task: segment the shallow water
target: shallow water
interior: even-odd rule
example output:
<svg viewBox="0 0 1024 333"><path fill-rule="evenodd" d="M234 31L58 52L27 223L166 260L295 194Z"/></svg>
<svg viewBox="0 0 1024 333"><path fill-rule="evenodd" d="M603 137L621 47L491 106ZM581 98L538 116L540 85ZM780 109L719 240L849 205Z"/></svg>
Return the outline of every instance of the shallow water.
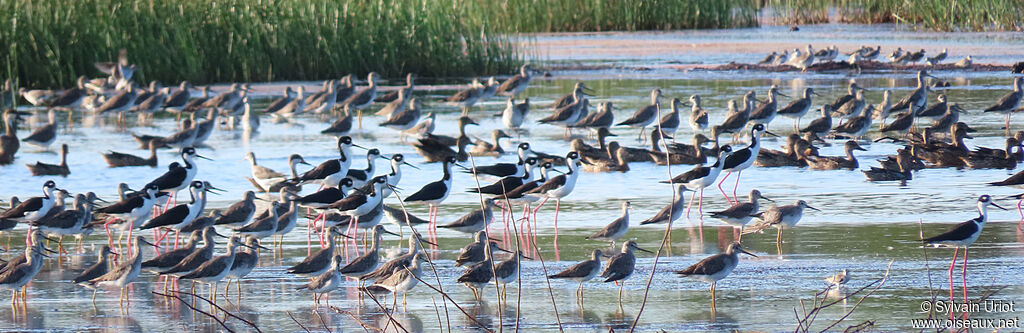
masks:
<svg viewBox="0 0 1024 333"><path fill-rule="evenodd" d="M882 278L891 262L888 280L833 331L870 320L881 330L909 330L910 319L927 317L919 311L921 302L932 299L928 282L940 300L948 295L948 249L923 251L915 239L944 231L952 225L977 216L974 206L978 194L992 194L1003 207L1012 208L1015 202L1002 198L1018 191L984 185L1007 177L1013 171L934 169L919 171L907 184L867 182L859 171L815 171L795 168L751 169L743 173L738 192L742 196L754 187L781 205L803 199L824 211L806 213L799 226L786 232L784 244L777 250L772 233L745 235L744 244L760 257L744 257L738 268L718 285L716 305L712 310L706 283L680 278L672 273L719 251L732 240L732 230L712 218L677 220L665 256L660 259L638 328L645 331L725 330L794 330L802 303L808 310L815 293L825 289L822 279L847 267L851 273L850 292ZM664 167L635 162L628 173L583 173L573 194L562 201L557 232L553 227L553 208L549 203L539 215L538 255L523 264L521 285L508 288L508 308L498 314L494 289L486 289L483 303L474 302L470 290L453 282L462 271L452 261L469 236L440 230L440 249L432 252L442 289L478 321L490 329L554 330L599 331L627 329L640 312L645 283L654 263L652 255L640 254L636 272L625 285L621 309L615 285L587 282L582 310L574 300L575 283L552 280L550 294L544 277L588 257L591 250L609 245L583 239L619 215L620 200L631 200L634 228L627 237L636 239L641 247L657 251L665 225L635 227L671 200L671 188L658 182L691 166ZM753 89L763 98L769 84L778 84L786 95L795 96L807 86L822 94L815 106L845 93L849 73L679 72L671 69L554 72L552 80L534 80L528 93L532 104L528 134L521 137L539 151L562 155L568 150L562 128L534 123L549 112L541 106L568 92L577 79L596 89L595 101L611 101L621 108L615 117L622 120L647 101L649 90L659 86L669 98L701 94L714 124L723 120L726 101ZM120 314L116 290L101 293L94 308L89 291L67 282L94 261L93 250L106 240L96 234L86 240L86 250L49 261L30 286L27 308L0 312L0 330L108 330L112 331L219 330L219 324L179 302L150 294L164 287L148 272L133 287L128 315ZM330 302L344 313L314 309L309 292L294 290L306 280L283 272L307 254L303 219L298 228L286 237L283 254L264 253L259 267L243 281L243 296L220 300L219 305L256 323L264 331L303 331L295 321L310 329L357 330L360 322L382 328L389 320L372 300L359 301L356 281L333 293ZM260 164L283 171L288 154L299 153L314 164L335 155L333 137L318 134L327 123L305 116L294 125L274 124L265 119L259 135L247 140L241 132L217 130L200 153L215 161L199 161L199 177L228 192L212 198L208 207L225 207L250 188L244 152L254 151ZM122 181L137 187L161 173L165 168L108 169L98 153L111 150L144 154L124 131L117 131L110 120L74 115L73 126L64 126L58 141L70 144L71 176L55 180L71 192L96 191L105 199L115 198L115 184ZM1018 212L994 210L985 231L970 253L967 296L976 301L990 289L1003 288L990 297L999 300L1021 300L1021 246L1024 232L1017 228ZM971 112L960 118L979 130L968 146L1002 147L1002 115L977 113L1010 89L1010 73L957 71L933 73L954 86L942 92ZM405 330L475 329L476 324L430 288L419 286L409 294L407 310L394 314ZM357 144L380 148L385 154L403 153L422 170L407 168L401 186L406 194L439 177L440 164L422 165L422 158L388 129L376 127L377 118L369 115L353 136ZM36 195L45 177L31 177L21 163L56 161L58 155L23 146L15 165L0 167L6 180L0 197ZM867 101L878 102L884 88L901 97L913 88L913 72L867 73L855 77L859 85L869 88ZM742 30L731 34L720 31L698 32L617 34L628 40L654 34L665 40L720 39L736 44L749 44ZM1020 39L998 36L978 41L965 34L948 38L951 49L958 45L984 48L989 54L1002 55L1022 43ZM441 208L439 223L453 220L479 205L478 196L455 190ZM504 108L504 101L493 99L471 113L482 125L469 128L469 134L485 138L501 121L487 115ZM823 311L811 327L820 331L849 311L866 291ZM872 142L859 157L862 170L877 164L873 160L894 153L898 145ZM437 133L454 134L457 109L428 102L427 111L440 112ZM901 40L924 39L940 47L939 36L854 26L848 30L862 30ZM590 61L639 65L669 60L597 57L549 56L554 61ZM160 117L151 126L130 126L128 132L165 135L175 128L173 117ZM704 211L719 210L727 205L716 188L707 188ZM616 128L617 141L637 147L636 129ZM793 127L788 119L778 118L769 129L785 137ZM447 86L425 87L426 99L434 100L452 92ZM591 35L536 36L542 46L548 38L587 42ZM475 184L468 174L458 174L453 182L458 190ZM841 154L841 141L831 140L821 155ZM404 242L389 237L385 245L393 255ZM18 254L24 229L18 227L11 242ZM1016 313L976 314L980 318L1016 318ZM763 147L776 149L783 138L767 137ZM178 159L173 152L162 151L160 165ZM240 320L226 321L233 330L250 330ZM687 142L692 132L684 125L675 136ZM426 217L425 206L409 205L410 213ZM721 63L729 52L704 57L711 63ZM879 44L870 34L850 43ZM360 150L352 167L366 166ZM494 164L495 158L480 157L475 164ZM743 57L756 61L764 54L745 52ZM263 92L279 90L277 83L259 87ZM781 31L763 38L781 41ZM435 276L428 271L423 280L433 283ZM817 38L829 41L835 30ZM500 220L491 227L500 236ZM388 164L378 160L377 168L388 168Z"/></svg>

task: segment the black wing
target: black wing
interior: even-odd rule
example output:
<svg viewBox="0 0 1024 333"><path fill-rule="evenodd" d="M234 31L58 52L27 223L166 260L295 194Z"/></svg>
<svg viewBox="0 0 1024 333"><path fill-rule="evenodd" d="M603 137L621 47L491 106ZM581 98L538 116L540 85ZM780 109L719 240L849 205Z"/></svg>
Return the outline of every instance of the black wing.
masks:
<svg viewBox="0 0 1024 333"><path fill-rule="evenodd" d="M187 170L183 167L179 166L168 171L159 177L144 186L144 188L156 184L160 190L170 189L180 185L184 182L187 175Z"/></svg>
<svg viewBox="0 0 1024 333"><path fill-rule="evenodd" d="M723 169L731 169L736 167L749 159L753 155L752 149L748 148L744 148L736 151L732 154L728 155L724 161Z"/></svg>
<svg viewBox="0 0 1024 333"><path fill-rule="evenodd" d="M436 181L427 184L415 193L405 198L404 202L411 202L433 200L441 197L444 193L448 191L446 184L442 181Z"/></svg>
<svg viewBox="0 0 1024 333"><path fill-rule="evenodd" d="M965 239L979 230L975 220L970 220L959 224L952 229L942 234L932 237L924 239L923 241L928 244L945 241L957 241Z"/></svg>
<svg viewBox="0 0 1024 333"><path fill-rule="evenodd" d="M367 196L364 194L354 194L343 199L337 201L333 203L328 206L330 208L336 209L340 211L345 211L355 209L361 205L367 202Z"/></svg>
<svg viewBox="0 0 1024 333"><path fill-rule="evenodd" d="M516 173L517 169L517 164L513 163L499 163L494 165L484 166L479 166L466 172L469 173L473 173L491 175L499 177L504 177L512 175Z"/></svg>
<svg viewBox="0 0 1024 333"><path fill-rule="evenodd" d="M340 171L340 163L337 159L333 159L324 162L319 165L315 168L308 171L300 176L297 180L302 181L318 180L323 179L327 177Z"/></svg>
<svg viewBox="0 0 1024 333"><path fill-rule="evenodd" d="M292 200L299 203L309 203L330 204L345 198L345 194L337 187L329 187L317 192L298 198Z"/></svg>
<svg viewBox="0 0 1024 333"><path fill-rule="evenodd" d="M695 179L706 177L710 172L711 168L703 165L698 165L692 169L682 174L676 176L672 178L671 182L677 184L687 183Z"/></svg>
<svg viewBox="0 0 1024 333"><path fill-rule="evenodd" d="M7 218L17 218L24 217L27 213L34 212L38 210L42 207L43 199L42 197L33 197L23 202L14 208L6 211L2 214L0 214L0 219Z"/></svg>
<svg viewBox="0 0 1024 333"><path fill-rule="evenodd" d="M182 221L189 213L189 208L185 204L175 206L163 213L154 217L140 226L140 229L148 229L176 224Z"/></svg>
<svg viewBox="0 0 1024 333"><path fill-rule="evenodd" d="M543 184L527 193L545 193L560 187L565 184L567 180L567 175L563 174L552 178Z"/></svg>
<svg viewBox="0 0 1024 333"><path fill-rule="evenodd" d="M145 199L141 196L132 196L130 197L106 207L101 208L95 211L99 213L112 214L123 214L131 212L134 209L142 206Z"/></svg>

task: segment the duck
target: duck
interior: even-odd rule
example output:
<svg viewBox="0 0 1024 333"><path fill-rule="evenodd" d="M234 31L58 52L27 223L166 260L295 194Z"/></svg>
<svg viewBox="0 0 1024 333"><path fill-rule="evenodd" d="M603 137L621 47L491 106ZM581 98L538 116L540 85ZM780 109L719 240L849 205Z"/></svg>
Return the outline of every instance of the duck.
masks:
<svg viewBox="0 0 1024 333"><path fill-rule="evenodd" d="M910 169L910 165L912 156L909 149L899 149L897 157L897 165L898 169L891 169L875 167L871 167L871 169L862 171L869 181L906 181L912 179L912 173Z"/></svg>
<svg viewBox="0 0 1024 333"><path fill-rule="evenodd" d="M583 161L582 169L587 172L625 172L629 171L628 161L626 158L626 150L622 146L615 150L614 160Z"/></svg>
<svg viewBox="0 0 1024 333"><path fill-rule="evenodd" d="M478 139L475 141L473 150L469 153L474 156L500 156L506 153L501 147L500 140L504 138L513 138L501 129L496 129L492 131L491 136L493 143Z"/></svg>
<svg viewBox="0 0 1024 333"><path fill-rule="evenodd" d="M868 151L853 140L849 140L844 145L845 157L838 156L816 157L810 157L805 159L806 162L811 169L818 170L825 170L848 169L853 170L858 168L859 164L856 158L853 154L853 150Z"/></svg>
<svg viewBox="0 0 1024 333"><path fill-rule="evenodd" d="M996 149L981 147L977 148L966 155L959 157L967 167L973 169L999 169L1004 168L1009 170L1013 170L1021 159L1021 143L1014 137L1006 138L1006 144L1005 149ZM1014 147L1019 150L1015 153L1013 151Z"/></svg>
<svg viewBox="0 0 1024 333"><path fill-rule="evenodd" d="M111 151L101 154L110 168L120 167L145 166L156 167L158 164L156 150L158 143L151 140L148 144L150 153L149 158L144 158L130 154Z"/></svg>
<svg viewBox="0 0 1024 333"><path fill-rule="evenodd" d="M68 145L66 144L62 144L61 149L61 161L58 165L43 163L38 161L34 164L26 164L26 166L33 175L34 176L55 175L59 175L66 178L70 171L67 163Z"/></svg>

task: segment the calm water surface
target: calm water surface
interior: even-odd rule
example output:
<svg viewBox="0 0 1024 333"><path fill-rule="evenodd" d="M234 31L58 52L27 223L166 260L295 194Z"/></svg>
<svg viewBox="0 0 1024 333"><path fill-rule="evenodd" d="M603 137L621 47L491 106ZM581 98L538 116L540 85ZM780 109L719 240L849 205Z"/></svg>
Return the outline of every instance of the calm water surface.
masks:
<svg viewBox="0 0 1024 333"><path fill-rule="evenodd" d="M991 193L1002 206L1013 209L1015 189L990 187L983 184L1002 179L1017 170L920 170L908 184L867 182L859 171L815 171L794 168L750 169L743 173L738 191L741 195L755 188L782 205L804 199L823 212L807 212L797 228L787 231L784 244L777 250L772 233L746 235L744 242L759 258L744 257L736 270L718 285L716 306L712 310L706 283L679 278L672 273L724 248L732 239L732 230L711 218L700 219L695 211L690 219L677 221L653 279L638 328L643 331L734 330L783 331L796 328L796 315L824 286L822 279L845 268L851 271L850 292L882 278L890 264L888 280L834 330L871 320L880 330L907 330L913 318L924 318L919 306L934 295L948 295L948 249L922 251L915 239L947 230L951 225L975 217L976 196ZM466 311L489 329L558 330L603 332L628 328L640 313L645 284L655 262L652 255L641 254L635 275L626 282L620 307L617 286L593 281L587 284L583 307L574 302L575 283L552 280L550 294L544 277L587 257L592 248L611 250L607 244L583 239L619 215L620 201L631 200L633 226L628 236L647 249L658 249L665 226L635 227L671 200L671 188L658 182L691 166L664 167L635 162L628 173L583 173L573 194L562 201L557 233L553 227L554 207L548 204L539 215L538 254L524 263L520 283L509 288L507 306L499 312L494 289L487 289L483 302L475 302L469 290L453 281L463 272L452 261L469 236L439 230L440 248L432 252L437 275L428 270L423 279L436 282ZM621 108L615 117L622 120L647 101L648 91L658 86L671 98L701 94L715 124L724 118L726 101L754 89L763 98L769 85L776 84L790 97L810 86L825 96L816 98L815 106L845 93L850 73L681 72L663 68L646 71L612 70L551 73L553 78L534 80L528 92L533 107L527 133L522 138L539 151L563 155L569 146L561 128L534 123L550 112L542 106L568 92L575 81L582 80L596 90L595 101L611 101ZM0 330L216 331L219 324L179 302L150 294L164 287L150 274L144 274L131 293L130 315L124 315L118 306L116 289L101 293L94 308L90 292L68 281L94 262L94 249L105 241L102 236L91 236L82 251L47 261L29 288L28 308L0 310ZM303 219L298 229L286 237L283 254L264 253L259 267L243 281L242 295L220 300L219 305L257 324L264 331L302 331L296 321L312 330L352 331L361 329L360 323L383 328L389 320L373 301L360 299L356 281L333 293L330 302L341 311L314 311L310 293L294 290L307 280L283 273L307 254ZM215 161L199 161L199 177L228 192L212 198L208 207L225 207L250 189L245 152L254 151L261 165L284 171L288 154L300 153L313 164L335 156L333 137L318 134L328 124L309 116L293 124L273 124L265 119L258 135L248 139L241 133L218 129L201 152ZM59 141L70 144L71 176L57 179L58 185L73 192L95 191L107 199L116 198L115 183L126 182L137 187L163 172L164 167L107 169L99 153L111 150L144 154L126 132L167 135L176 127L174 118L158 118L154 124L117 131L110 120L75 114L71 126L63 118ZM970 254L968 296L974 300L994 289L993 300L1022 300L1022 238L1017 211L996 211ZM1010 89L1010 73L957 71L934 73L954 86L941 92L971 112L960 118L979 130L968 146L1003 147L1002 115L978 112ZM815 34L805 40L769 33L781 43L824 43L831 38L850 43L883 44L883 52L889 52L888 36L900 40L921 39L938 46L951 48L951 59L960 59L955 47L989 50L994 57L1024 45L1019 38L996 35L954 34L951 38L866 27L810 27ZM394 315L407 331L476 330L478 325L428 287L419 286L409 294L407 310ZM357 144L379 148L385 153L403 153L422 170L406 168L401 186L408 193L440 177L439 164L428 164L390 130L375 126L380 120L370 115L353 135ZM44 177L31 177L22 163L57 161L58 155L23 146L16 164L2 167L4 197L37 195ZM913 72L887 72L856 75L870 103L877 103L886 88L900 98L913 88ZM461 173L454 179L456 189L440 209L439 223L451 221L478 206L478 197L460 190L475 184L471 176ZM678 41L689 38L723 40L732 44L756 43L742 34L715 31L660 34L624 34L620 36ZM469 128L469 134L487 139L491 130L501 126L500 119L488 116L504 108L504 101L493 99L471 113L482 126ZM667 60L669 56L632 60L614 56L592 57L549 53L546 57L555 61L590 61L641 65ZM458 109L428 102L427 111L439 112L437 133L455 135ZM813 328L820 331L852 309L863 292L844 304L835 305L819 314ZM900 147L889 143L872 143L858 156L863 170ZM717 189L707 188L704 211L720 210L728 205ZM640 147L635 129L613 129L620 143ZM535 36L541 46L553 39L587 42L588 35ZM433 100L452 93L443 86L425 87L424 99ZM724 63L735 51L706 51L709 63ZM769 129L784 136L793 128L789 119L779 118ZM11 251L4 258L17 254L25 231L20 227L14 233ZM390 256L396 254L404 242L392 237L384 242ZM831 141L821 155L841 155L841 141ZM174 153L165 150L159 154L161 166L178 159ZM1017 318L1017 313L977 314L978 318ZM227 323L233 330L251 330L243 322L231 318ZM409 205L410 213L426 217L426 206ZM763 147L777 149L782 139L768 137ZM676 135L687 142L692 132L684 125ZM763 53L742 53L741 61L757 60ZM494 157L480 157L477 165L498 162ZM366 166L358 150L353 167ZM859 31L859 37L844 37L849 29ZM277 83L257 91L279 91ZM260 106L274 96L262 92ZM503 226L499 221L491 227L499 235ZM1013 129L1024 129L1017 116ZM515 141L502 143L509 151ZM34 121L45 121L41 112Z"/></svg>

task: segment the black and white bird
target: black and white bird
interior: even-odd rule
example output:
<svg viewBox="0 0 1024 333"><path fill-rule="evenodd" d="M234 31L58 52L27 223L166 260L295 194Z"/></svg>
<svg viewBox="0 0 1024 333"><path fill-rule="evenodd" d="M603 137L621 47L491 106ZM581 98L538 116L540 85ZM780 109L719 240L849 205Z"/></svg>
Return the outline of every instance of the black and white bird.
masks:
<svg viewBox="0 0 1024 333"><path fill-rule="evenodd" d="M168 171L152 181L148 183L145 187L152 185L156 185L159 191L168 193L174 195L180 190L190 186L197 172L197 166L194 162L194 158L210 159L197 154L196 149L192 147L186 147L181 150L181 156L184 164L172 165Z"/></svg>
<svg viewBox="0 0 1024 333"><path fill-rule="evenodd" d="M517 146L517 155L519 159L517 163L500 163L484 166L478 166L464 172L468 173L482 175L488 175L498 177L505 177L517 174L522 173L525 168L525 162L529 154L533 153L529 143L523 142Z"/></svg>
<svg viewBox="0 0 1024 333"><path fill-rule="evenodd" d="M359 217L368 214L375 208L380 205L383 199L382 194L382 189L387 186L387 176L376 176L371 181L374 187L372 192L367 193L357 192L327 206L324 208L332 209L354 217L354 223L358 224Z"/></svg>
<svg viewBox="0 0 1024 333"><path fill-rule="evenodd" d="M318 182L325 187L337 187L342 179L346 177L352 162L350 149L354 146L359 147L358 145L353 144L352 138L348 136L340 136L337 141L337 147L339 151L339 158L326 161L296 178L295 180L302 184Z"/></svg>
<svg viewBox="0 0 1024 333"><path fill-rule="evenodd" d="M13 208L6 211L0 214L0 220L5 220L19 222L35 222L46 216L55 205L54 191L60 191L67 194L67 191L57 188L54 181L49 180L44 183L42 188L43 196L39 197L33 197L25 200Z"/></svg>
<svg viewBox="0 0 1024 333"><path fill-rule="evenodd" d="M152 212L153 208L157 203L157 195L159 192L159 187L154 184L149 184L141 191L126 196L126 198L113 204L96 210L96 214L104 214L113 218L102 224L108 236L108 242L112 241L108 226L113 223L118 222L119 229L123 232L134 228L139 225L148 218Z"/></svg>
<svg viewBox="0 0 1024 333"><path fill-rule="evenodd" d="M774 135L767 131L764 124L756 124L751 128L750 135L750 142L747 147L736 150L732 152L726 157L722 166L722 171L727 172L718 184L718 188L730 203L736 199L736 192L742 171L752 166L756 160L760 151L761 135L765 133ZM733 190L733 199L729 199L729 197L722 188L722 184L733 172L737 172L736 183Z"/></svg>
<svg viewBox="0 0 1024 333"><path fill-rule="evenodd" d="M176 231L175 244L178 243L179 234L181 230L190 224L201 214L206 205L207 199L206 192L214 188L204 181L193 181L190 187L191 203L177 205L154 217L139 227L143 230L161 227L171 229Z"/></svg>
<svg viewBox="0 0 1024 333"><path fill-rule="evenodd" d="M375 148L373 148L369 150L368 149L366 157L368 165L365 169L349 169L346 174L346 178L353 181L352 187L353 186L358 188L363 186L374 176L375 170L375 161L382 156L379 150Z"/></svg>
<svg viewBox="0 0 1024 333"><path fill-rule="evenodd" d="M476 193L480 193L500 196L507 192L511 191L526 183L532 181L534 172L533 170L537 163L537 159L533 157L530 157L525 160L526 167L522 172L501 178L499 181L489 185L477 188L471 188L466 191Z"/></svg>
<svg viewBox="0 0 1024 333"><path fill-rule="evenodd" d="M447 198L451 191L453 178L452 167L457 164L455 156L450 156L444 160L443 167L443 174L441 179L424 185L421 189L405 198L403 202L410 203L423 203L428 205L430 210L430 222L432 226L436 221L436 212L439 205Z"/></svg>
<svg viewBox="0 0 1024 333"><path fill-rule="evenodd" d="M699 191L700 200L698 204L698 211L702 215L702 207L703 189L713 184L723 169L724 162L732 152L731 146L726 145L719 148L719 157L714 164L709 166L699 165L684 173L676 176L668 181L663 181L660 183L666 183L679 184L687 189L694 191ZM690 206L692 206L693 196L692 195L686 211L688 216ZM677 219L676 210L671 210L673 216L672 220ZM680 195L675 199L681 200L683 189L678 189ZM654 223L649 220L640 224ZM680 208L682 204L673 203L678 204Z"/></svg>

